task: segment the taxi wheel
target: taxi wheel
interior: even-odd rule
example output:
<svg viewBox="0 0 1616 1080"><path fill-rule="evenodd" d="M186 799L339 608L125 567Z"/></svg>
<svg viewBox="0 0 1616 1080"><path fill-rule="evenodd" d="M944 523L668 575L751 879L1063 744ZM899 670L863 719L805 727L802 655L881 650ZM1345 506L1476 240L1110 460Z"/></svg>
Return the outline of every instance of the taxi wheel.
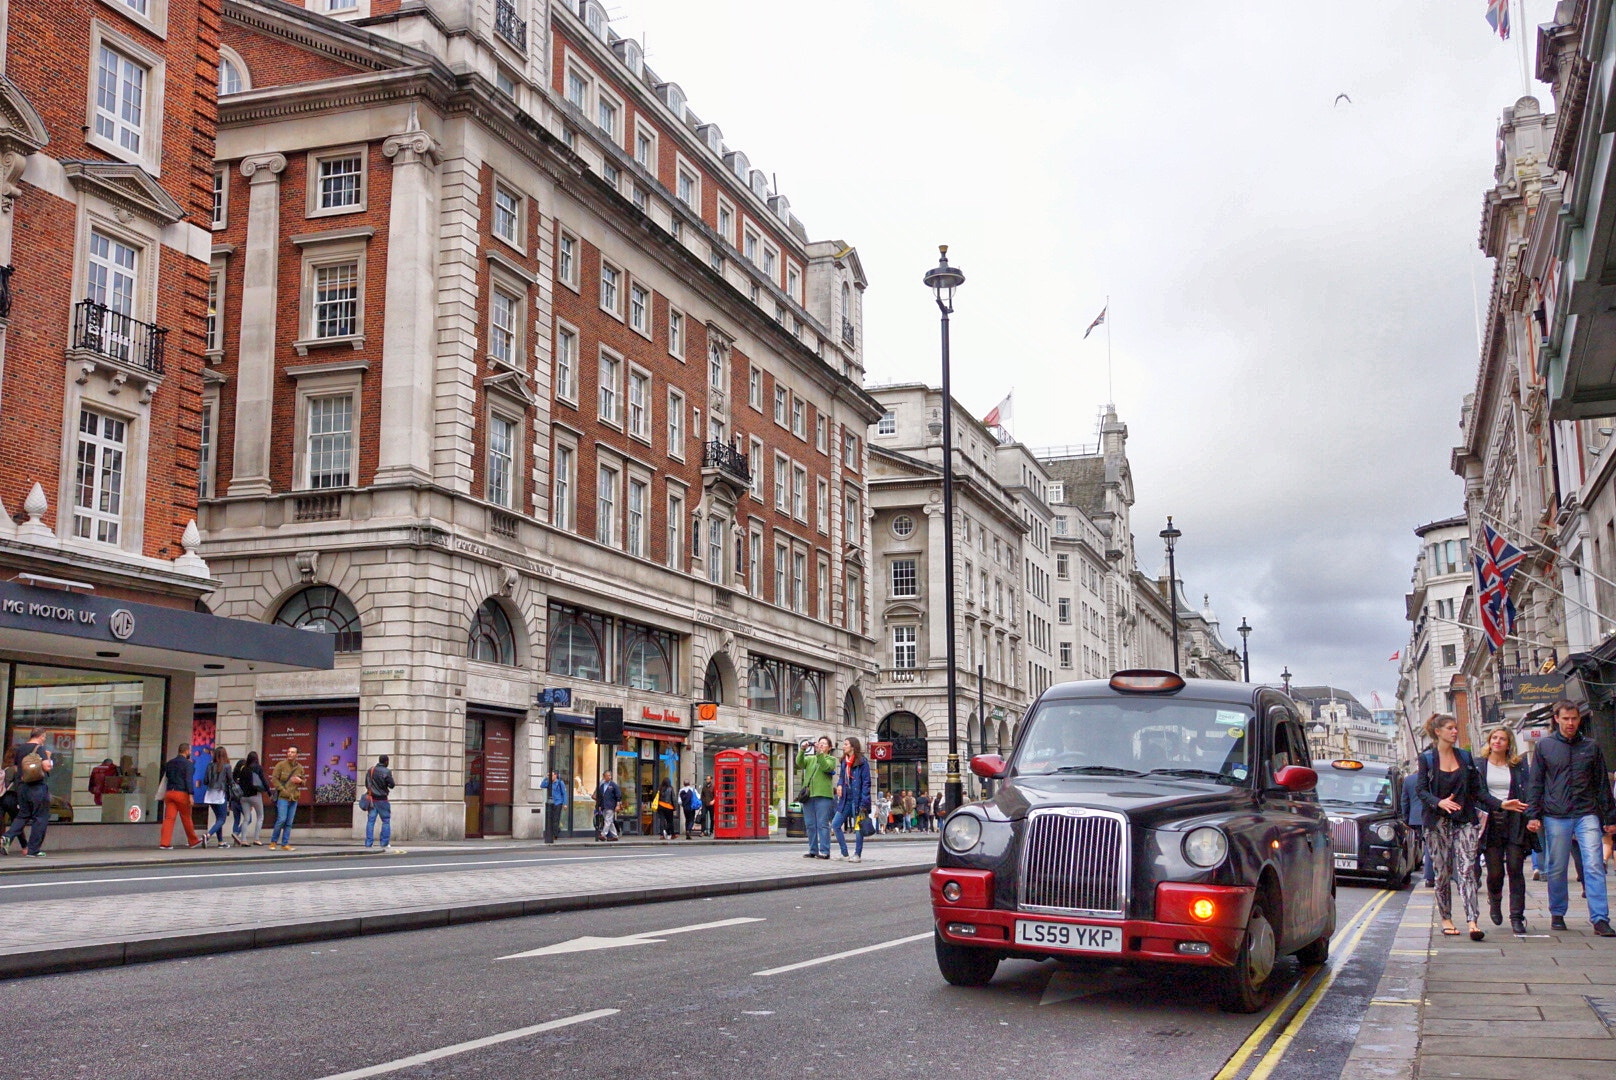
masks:
<svg viewBox="0 0 1616 1080"><path fill-rule="evenodd" d="M945 981L954 986L979 987L987 985L994 978L1000 957L990 950L958 946L946 942L934 930L934 942L938 967Z"/></svg>
<svg viewBox="0 0 1616 1080"><path fill-rule="evenodd" d="M1233 965L1219 971L1220 1006L1225 1012L1252 1013L1258 1011L1267 1003L1269 979L1277 959L1277 944L1272 926L1267 920L1259 901L1253 905L1242 944Z"/></svg>

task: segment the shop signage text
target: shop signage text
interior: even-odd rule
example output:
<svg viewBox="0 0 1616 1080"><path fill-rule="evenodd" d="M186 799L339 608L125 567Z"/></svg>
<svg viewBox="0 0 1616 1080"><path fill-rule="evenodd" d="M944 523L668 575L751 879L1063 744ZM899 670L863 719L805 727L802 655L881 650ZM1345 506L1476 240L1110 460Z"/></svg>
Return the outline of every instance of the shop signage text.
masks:
<svg viewBox="0 0 1616 1080"><path fill-rule="evenodd" d="M1552 703L1564 695L1564 676L1559 674L1538 675L1528 674L1505 678L1503 687L1505 699L1524 704L1545 704Z"/></svg>
<svg viewBox="0 0 1616 1080"><path fill-rule="evenodd" d="M670 724L682 724L683 718L681 714L672 710L656 710L648 707L642 707L641 718L646 721Z"/></svg>
<svg viewBox="0 0 1616 1080"><path fill-rule="evenodd" d="M54 621L90 625L98 625L98 612L48 603L26 601L18 599L6 598L0 602L0 611L6 614L11 614Z"/></svg>

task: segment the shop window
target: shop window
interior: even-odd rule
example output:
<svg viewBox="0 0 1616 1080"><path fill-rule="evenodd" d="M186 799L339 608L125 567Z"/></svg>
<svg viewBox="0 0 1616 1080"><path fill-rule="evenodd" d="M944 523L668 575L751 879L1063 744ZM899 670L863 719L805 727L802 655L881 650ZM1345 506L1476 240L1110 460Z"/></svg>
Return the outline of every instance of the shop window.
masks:
<svg viewBox="0 0 1616 1080"><path fill-rule="evenodd" d="M362 629L360 619L351 601L340 591L330 586L318 585L306 588L292 595L281 606L273 621L277 624L303 629L311 629L333 635L335 653L359 653L362 645Z"/></svg>
<svg viewBox="0 0 1616 1080"><path fill-rule="evenodd" d="M501 606L491 598L480 604L470 629L467 654L469 658L486 662L511 666L516 665L516 647L514 631L508 617Z"/></svg>
<svg viewBox="0 0 1616 1080"><path fill-rule="evenodd" d="M620 656L620 668L619 683L634 689L667 693L674 690L673 667L675 640L671 633L625 622L619 624Z"/></svg>
<svg viewBox="0 0 1616 1080"><path fill-rule="evenodd" d="M758 658L753 663L749 677L749 706L754 709L811 720L822 719L825 675L787 662L766 658Z"/></svg>
<svg viewBox="0 0 1616 1080"><path fill-rule="evenodd" d="M553 602L549 607L547 670L552 674L593 681L610 682L640 690L676 692L676 682L678 636L670 632Z"/></svg>
<svg viewBox="0 0 1616 1080"><path fill-rule="evenodd" d="M561 605L552 604L549 609L549 630L548 669L549 673L594 681L603 681L606 655L606 620L604 616Z"/></svg>

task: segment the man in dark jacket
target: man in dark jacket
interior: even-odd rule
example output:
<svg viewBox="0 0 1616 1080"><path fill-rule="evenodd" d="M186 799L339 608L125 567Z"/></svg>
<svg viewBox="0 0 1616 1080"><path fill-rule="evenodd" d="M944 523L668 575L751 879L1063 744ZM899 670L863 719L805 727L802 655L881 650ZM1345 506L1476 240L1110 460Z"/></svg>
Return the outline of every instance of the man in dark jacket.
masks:
<svg viewBox="0 0 1616 1080"><path fill-rule="evenodd" d="M379 847L385 852L389 848L391 829L390 791L395 787L395 781L390 771L390 757L384 754L379 756L376 764L367 771L365 779L365 789L371 800L371 806L367 816L365 847L372 847L375 822L379 817L382 822Z"/></svg>
<svg viewBox="0 0 1616 1080"><path fill-rule="evenodd" d="M18 811L0 842L0 854L9 855L12 842L28 829L26 857L43 857L42 846L50 816L50 793L48 779L54 764L51 753L44 745L47 735L44 728L33 728L27 742L17 746L14 756L17 772ZM31 755L39 760L37 777L29 779L32 774L25 762Z"/></svg>
<svg viewBox="0 0 1616 1080"><path fill-rule="evenodd" d="M710 775L704 781L700 790L702 804L700 812L703 835L711 837L713 833L714 811L714 782Z"/></svg>
<svg viewBox="0 0 1616 1080"><path fill-rule="evenodd" d="M566 807L568 794L566 781L560 778L557 771L551 770L546 780L541 783L541 788L547 792L544 843L554 843L558 837L561 819Z"/></svg>
<svg viewBox="0 0 1616 1080"><path fill-rule="evenodd" d="M1417 796L1418 772L1412 768L1403 778L1402 784L1400 810L1402 819L1420 837L1423 856L1423 874L1426 887L1434 887L1434 869L1429 847L1424 843L1424 824L1425 806Z"/></svg>
<svg viewBox="0 0 1616 1080"><path fill-rule="evenodd" d="M601 841L617 841L619 837L616 821L616 814L621 802L621 791L610 773L606 773L601 776L601 781L594 794L596 805L601 815L601 825L596 838Z"/></svg>
<svg viewBox="0 0 1616 1080"><path fill-rule="evenodd" d="M1573 837L1581 851L1587 906L1596 936L1616 937L1610 923L1601 831L1616 836L1616 799L1612 795L1607 767L1598 745L1581 732L1581 711L1575 702L1563 699L1554 706L1555 731L1539 740L1531 770L1528 791L1528 828L1545 836L1551 928L1563 931L1569 902L1567 872Z"/></svg>

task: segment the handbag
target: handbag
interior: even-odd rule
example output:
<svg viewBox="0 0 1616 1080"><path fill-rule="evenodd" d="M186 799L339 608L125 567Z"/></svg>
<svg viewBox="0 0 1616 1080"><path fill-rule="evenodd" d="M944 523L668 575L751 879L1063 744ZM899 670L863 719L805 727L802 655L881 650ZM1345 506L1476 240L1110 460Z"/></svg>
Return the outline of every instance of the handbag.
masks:
<svg viewBox="0 0 1616 1080"><path fill-rule="evenodd" d="M860 835L867 838L874 835L876 831L875 825L869 814L860 813L857 818L857 824Z"/></svg>
<svg viewBox="0 0 1616 1080"><path fill-rule="evenodd" d="M359 807L362 811L369 812L374 807L373 799L368 789L373 770L367 770L365 778L366 789L365 792L359 801Z"/></svg>
<svg viewBox="0 0 1616 1080"><path fill-rule="evenodd" d="M221 789L209 789L204 793L203 802L206 805L223 805L227 802L225 792Z"/></svg>
<svg viewBox="0 0 1616 1080"><path fill-rule="evenodd" d="M806 785L797 793L796 801L804 806L810 797L810 788Z"/></svg>

